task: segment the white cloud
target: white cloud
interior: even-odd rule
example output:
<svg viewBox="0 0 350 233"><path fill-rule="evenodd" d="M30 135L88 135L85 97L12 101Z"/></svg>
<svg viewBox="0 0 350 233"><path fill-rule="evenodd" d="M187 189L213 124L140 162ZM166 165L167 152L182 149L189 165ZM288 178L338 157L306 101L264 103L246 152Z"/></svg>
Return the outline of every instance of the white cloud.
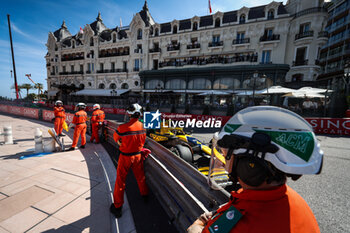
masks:
<svg viewBox="0 0 350 233"><path fill-rule="evenodd" d="M40 40L37 38L23 31L12 22L11 25L12 30L32 41L42 44L45 44L45 41Z"/></svg>

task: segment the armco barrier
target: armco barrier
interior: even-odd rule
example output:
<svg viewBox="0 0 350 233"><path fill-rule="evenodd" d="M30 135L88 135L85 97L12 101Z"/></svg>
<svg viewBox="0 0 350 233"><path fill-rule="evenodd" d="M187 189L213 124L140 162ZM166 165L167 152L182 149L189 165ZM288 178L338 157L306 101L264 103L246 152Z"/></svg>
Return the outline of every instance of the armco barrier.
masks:
<svg viewBox="0 0 350 233"><path fill-rule="evenodd" d="M21 116L35 119L39 119L39 112L40 110L38 109L23 107L16 106L0 105L0 112L3 112L19 116Z"/></svg>
<svg viewBox="0 0 350 233"><path fill-rule="evenodd" d="M218 191L210 189L208 186L206 177L186 162L161 145L147 137L146 145L152 152L150 156L145 160L145 168L147 183L160 201L171 220L180 232L186 232L186 230L195 220L199 215L206 211L216 209L220 205L228 201L229 197L229 193L225 191ZM119 124L112 121L107 121L107 141L117 148L117 144L113 139L113 135Z"/></svg>

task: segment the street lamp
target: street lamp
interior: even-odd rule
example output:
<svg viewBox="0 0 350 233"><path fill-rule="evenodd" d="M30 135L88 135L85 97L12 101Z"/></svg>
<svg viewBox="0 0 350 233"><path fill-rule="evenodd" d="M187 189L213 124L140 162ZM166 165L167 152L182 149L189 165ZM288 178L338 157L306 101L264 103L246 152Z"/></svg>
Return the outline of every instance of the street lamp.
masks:
<svg viewBox="0 0 350 233"><path fill-rule="evenodd" d="M112 97L112 108L114 108L114 104L115 106L114 101L114 97L115 97L117 93L114 89L110 91L110 93Z"/></svg>

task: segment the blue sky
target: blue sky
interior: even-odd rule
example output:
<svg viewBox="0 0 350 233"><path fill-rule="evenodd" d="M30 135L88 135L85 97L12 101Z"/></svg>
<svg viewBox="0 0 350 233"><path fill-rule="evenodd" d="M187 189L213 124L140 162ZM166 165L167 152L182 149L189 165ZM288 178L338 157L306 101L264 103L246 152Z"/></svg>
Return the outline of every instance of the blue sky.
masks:
<svg viewBox="0 0 350 233"><path fill-rule="evenodd" d="M79 28L94 21L100 11L104 24L110 28L118 26L121 17L124 27L131 22L133 15L140 11L144 3L144 0L95 0L91 1L85 0L10 0L2 2L0 13L0 78L1 82L0 95L15 98L14 90L10 90L14 82L11 76L12 64L7 19L7 14L10 14L14 47L17 78L18 84L31 83L24 75L30 73L34 81L40 83L44 84L44 91L47 87L46 82L46 66L44 57L47 51L45 46L48 36L48 32L52 32L60 28L64 19L68 28L72 34L76 34L79 30ZM147 0L151 14L156 22L160 23L169 22L175 19L184 19L193 17L195 15L200 16L208 14L208 0ZM273 0L211 0L212 12L236 10L244 6L251 7L270 3ZM21 95L25 98L25 90ZM29 92L37 93L36 89ZM286 0L282 1L286 4Z"/></svg>

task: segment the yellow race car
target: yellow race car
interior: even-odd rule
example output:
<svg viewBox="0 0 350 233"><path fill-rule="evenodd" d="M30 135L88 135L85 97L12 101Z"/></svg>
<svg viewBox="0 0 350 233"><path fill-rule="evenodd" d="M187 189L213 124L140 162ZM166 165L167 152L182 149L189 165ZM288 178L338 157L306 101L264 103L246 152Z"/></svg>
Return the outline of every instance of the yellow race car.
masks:
<svg viewBox="0 0 350 233"><path fill-rule="evenodd" d="M153 129L148 131L148 136L159 143L168 148L174 153L178 156L198 169L204 175L208 176L209 170L210 157L212 152L210 146L205 144L190 134L185 132L183 128L177 127L170 127L165 120L165 123L162 123L160 129ZM227 172L224 169L219 171L214 171L215 181L225 187L232 184L229 179ZM223 158L220 160L224 161L224 159L220 153L215 149L215 153L217 158Z"/></svg>

